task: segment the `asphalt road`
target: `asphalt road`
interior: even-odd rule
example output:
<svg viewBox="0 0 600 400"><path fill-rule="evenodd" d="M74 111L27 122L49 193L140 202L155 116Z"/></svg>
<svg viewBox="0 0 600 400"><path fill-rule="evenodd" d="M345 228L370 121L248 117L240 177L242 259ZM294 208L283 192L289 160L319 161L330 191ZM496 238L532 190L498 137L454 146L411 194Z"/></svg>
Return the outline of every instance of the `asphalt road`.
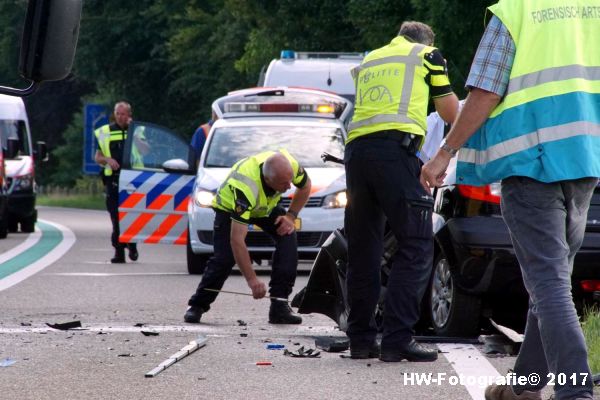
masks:
<svg viewBox="0 0 600 400"><path fill-rule="evenodd" d="M315 336L344 337L333 321L322 315L305 315L303 325L274 326L267 323L268 301L242 296L221 294L199 324L185 324L182 319L187 300L197 285L200 277L187 275L184 246L141 245L139 261L123 265L111 265L108 261L112 254L109 242L109 220L106 212L48 208L39 208L40 222L36 235L12 234L0 243L0 302L2 309L0 320L0 399L365 399L483 399L482 388L472 381L486 375L502 376L514 365L514 357L487 357L481 353L481 346L441 344L439 361L432 363L384 363L377 360L351 360L334 353L321 352L320 358L296 358L285 356L282 350L267 350L266 344L282 344L293 352L300 347L315 348ZM206 345L152 378L144 375L199 336L207 337ZM223 289L249 292L241 275L231 275ZM81 330L59 331L45 325L76 320L82 322ZM30 264L34 274L27 276L25 268L11 275L7 270L19 268L18 261ZM298 277L295 292L305 286L307 275ZM429 373L437 382L419 383ZM144 336L141 331L156 332L157 336ZM269 366L256 366L259 361L271 362ZM58 236L60 244L47 245ZM460 377L467 385L455 384ZM546 390L544 395L547 399L552 391Z"/></svg>

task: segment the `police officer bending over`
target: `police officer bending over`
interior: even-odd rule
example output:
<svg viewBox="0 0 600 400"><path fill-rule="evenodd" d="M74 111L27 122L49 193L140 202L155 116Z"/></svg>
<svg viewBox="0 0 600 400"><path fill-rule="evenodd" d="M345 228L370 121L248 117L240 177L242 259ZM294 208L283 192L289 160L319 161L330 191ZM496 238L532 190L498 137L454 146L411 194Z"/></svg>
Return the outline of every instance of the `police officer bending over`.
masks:
<svg viewBox="0 0 600 400"><path fill-rule="evenodd" d="M348 198L345 216L349 260L347 280L349 305L348 330L352 358L379 358L383 361L433 361L437 359L437 351L424 348L413 340L413 327L419 317L419 306L431 272L433 252L432 223L432 209L433 201L419 181L420 163L415 153L419 149L426 132L426 117L428 101L431 96L436 109L445 121L452 122L457 114L458 101L452 90L446 73L445 60L437 49L433 47L434 34L429 26L418 22L404 22L397 37L387 45L368 54L360 66L352 71L357 86L355 110L349 129L345 158ZM388 279L383 324L383 335L380 350L375 343L377 329L373 318L380 291L380 265L382 257L384 228L386 219L397 239L399 247Z"/></svg>
<svg viewBox="0 0 600 400"><path fill-rule="evenodd" d="M298 259L296 234L294 221L310 196L311 182L306 172L286 150L282 149L278 152L268 151L238 161L232 168L228 176L219 189L212 204L216 214L214 224L214 256L209 260L201 281L195 293L188 302L189 307L184 316L185 322L198 323L203 313L210 309L210 304L217 298L217 293L205 290L205 288L220 290L235 264L239 267L249 286L255 299L263 298L266 294L266 285L258 279L252 267L252 262L245 241L249 224L256 224L276 242L273 257L272 270L269 293L272 297L287 298L292 291L296 276ZM275 324L299 324L303 321L300 316L294 313L287 302L271 299L269 322ZM290 188L293 182L297 189L287 212L278 205L282 194Z"/></svg>

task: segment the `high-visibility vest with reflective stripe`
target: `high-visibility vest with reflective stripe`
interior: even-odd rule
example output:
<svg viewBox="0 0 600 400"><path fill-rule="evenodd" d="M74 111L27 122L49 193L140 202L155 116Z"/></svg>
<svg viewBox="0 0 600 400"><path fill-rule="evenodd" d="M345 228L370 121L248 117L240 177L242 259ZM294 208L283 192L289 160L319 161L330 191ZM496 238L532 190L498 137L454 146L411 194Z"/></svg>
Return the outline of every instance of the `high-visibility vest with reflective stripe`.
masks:
<svg viewBox="0 0 600 400"><path fill-rule="evenodd" d="M250 218L260 218L268 216L278 203L281 197L281 193L276 193L271 197L267 197L261 182L260 167L269 157L276 153L275 151L267 151L241 160L233 165L229 174L220 187L211 206L215 208L230 212L235 211L236 209L234 189L241 190L249 202L251 210L250 213ZM283 154L290 162L293 172L293 184L299 184L302 174L298 161L285 150L280 148L279 153Z"/></svg>
<svg viewBox="0 0 600 400"><path fill-rule="evenodd" d="M101 151L105 157L111 157L110 147L110 143L114 141L125 141L127 138L127 133L121 130L111 131L110 129L110 125L105 125L94 130L94 133ZM138 168L144 167L142 157L134 144L133 146L131 155L132 159L132 166ZM104 176L112 176L113 172L112 168L107 164L104 168ZM143 127L137 127L142 129L140 134L143 138Z"/></svg>
<svg viewBox="0 0 600 400"><path fill-rule="evenodd" d="M497 16L507 28L516 45L516 52L505 97L482 127L471 137L459 152L457 168L457 183L483 185L511 176L526 176L544 182L551 182L588 177L600 176L600 50L600 3L596 0L576 0L566 3L561 0L503 0L488 9Z"/></svg>
<svg viewBox="0 0 600 400"><path fill-rule="evenodd" d="M385 130L398 130L419 135L425 135L426 129L426 116L429 97L429 86L424 80L429 71L423 65L424 54L431 52L436 48L410 42L401 36L397 36L391 43L368 54L360 65L352 71L356 86L355 110L352 121L349 126L349 133L347 143L359 137L375 132Z"/></svg>

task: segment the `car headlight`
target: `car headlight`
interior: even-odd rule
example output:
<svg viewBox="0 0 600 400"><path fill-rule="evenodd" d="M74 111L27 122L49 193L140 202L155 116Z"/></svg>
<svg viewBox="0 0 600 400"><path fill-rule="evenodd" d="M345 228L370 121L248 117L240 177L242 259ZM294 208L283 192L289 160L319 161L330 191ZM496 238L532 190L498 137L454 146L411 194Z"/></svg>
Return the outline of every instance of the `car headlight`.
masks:
<svg viewBox="0 0 600 400"><path fill-rule="evenodd" d="M215 196L215 193L211 191L200 188L197 188L194 193L194 201L197 206L201 207L208 208L212 206L212 202Z"/></svg>
<svg viewBox="0 0 600 400"><path fill-rule="evenodd" d="M33 185L33 175L31 174L25 174L27 175L18 176L13 178L13 185L12 190L14 191L18 191L31 190Z"/></svg>
<svg viewBox="0 0 600 400"><path fill-rule="evenodd" d="M323 208L345 208L347 203L347 197L345 189L344 191L337 192L326 196L323 203Z"/></svg>

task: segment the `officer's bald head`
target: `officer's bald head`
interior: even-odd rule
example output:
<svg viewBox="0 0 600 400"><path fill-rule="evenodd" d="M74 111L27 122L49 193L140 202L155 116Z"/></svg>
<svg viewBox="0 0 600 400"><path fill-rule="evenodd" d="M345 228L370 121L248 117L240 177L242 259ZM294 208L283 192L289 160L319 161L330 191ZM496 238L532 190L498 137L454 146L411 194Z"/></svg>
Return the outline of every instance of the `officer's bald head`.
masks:
<svg viewBox="0 0 600 400"><path fill-rule="evenodd" d="M282 153L275 153L266 160L263 164L262 170L266 183L273 189L281 193L285 192L290 188L293 177L293 169L288 159Z"/></svg>

